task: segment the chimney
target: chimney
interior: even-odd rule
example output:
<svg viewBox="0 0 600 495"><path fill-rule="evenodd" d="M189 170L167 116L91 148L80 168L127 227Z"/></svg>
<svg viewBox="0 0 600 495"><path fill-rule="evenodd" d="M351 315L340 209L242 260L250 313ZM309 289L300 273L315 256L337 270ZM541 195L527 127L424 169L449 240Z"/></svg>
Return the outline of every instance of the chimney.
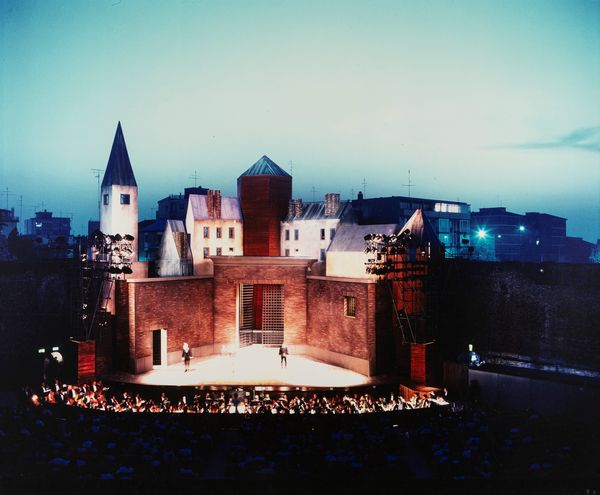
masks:
<svg viewBox="0 0 600 495"><path fill-rule="evenodd" d="M297 216L301 216L303 212L303 204L302 199L296 199L294 205L294 214L297 218Z"/></svg>
<svg viewBox="0 0 600 495"><path fill-rule="evenodd" d="M327 193L325 196L325 217L335 216L339 208L340 200L340 193Z"/></svg>
<svg viewBox="0 0 600 495"><path fill-rule="evenodd" d="M221 194L220 190L216 190L215 192L214 190L213 202L214 214L214 218L220 219L221 217Z"/></svg>
<svg viewBox="0 0 600 495"><path fill-rule="evenodd" d="M288 215L289 217L293 217L294 215L294 209L295 201L294 199L290 199L288 203Z"/></svg>
<svg viewBox="0 0 600 495"><path fill-rule="evenodd" d="M213 190L208 189L207 200L207 206L208 214L209 218L214 218L214 203Z"/></svg>

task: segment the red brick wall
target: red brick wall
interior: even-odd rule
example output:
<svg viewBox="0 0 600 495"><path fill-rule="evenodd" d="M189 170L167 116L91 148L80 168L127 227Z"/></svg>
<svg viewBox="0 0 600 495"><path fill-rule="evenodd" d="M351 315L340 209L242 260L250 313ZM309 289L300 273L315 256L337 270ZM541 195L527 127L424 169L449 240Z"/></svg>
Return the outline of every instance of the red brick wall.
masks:
<svg viewBox="0 0 600 495"><path fill-rule="evenodd" d="M167 330L167 352L179 351L183 342L188 342L192 348L214 343L213 326L213 280L209 278L176 278L172 279L149 279L141 281L126 281L127 290L120 286L117 292L117 302L118 306L117 321L121 320L116 341L124 340L125 325L122 321L128 313L129 323L129 348L132 352L130 358L137 359L152 356L152 331L163 328ZM127 299L127 307L123 306ZM124 292L129 292L126 298Z"/></svg>
<svg viewBox="0 0 600 495"><path fill-rule="evenodd" d="M310 278L308 282L308 318L306 343L312 346L370 361L371 367L375 365L375 329L376 315L375 284L369 283L338 281ZM356 296L356 317L347 317L344 313L344 296Z"/></svg>
<svg viewBox="0 0 600 495"><path fill-rule="evenodd" d="M236 342L237 324L236 326L238 288L240 284L282 284L284 288L284 338L287 344L306 344L306 272L307 262L289 259L285 260L280 259L276 262L266 263L264 259L240 258L233 260L214 258L215 297L214 308L215 344L227 344Z"/></svg>
<svg viewBox="0 0 600 495"><path fill-rule="evenodd" d="M244 219L244 256L280 256L280 222L287 213L288 205L292 189L292 178L288 176L274 176L263 175L259 176L240 176L238 180L238 194Z"/></svg>

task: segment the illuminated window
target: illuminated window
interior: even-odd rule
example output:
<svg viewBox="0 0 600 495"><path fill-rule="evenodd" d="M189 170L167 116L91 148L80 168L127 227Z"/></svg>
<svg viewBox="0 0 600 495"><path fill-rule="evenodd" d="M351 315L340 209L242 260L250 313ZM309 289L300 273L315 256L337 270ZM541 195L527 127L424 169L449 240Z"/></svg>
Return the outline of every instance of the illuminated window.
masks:
<svg viewBox="0 0 600 495"><path fill-rule="evenodd" d="M229 239L234 239L235 237L235 231L233 227L229 227Z"/></svg>
<svg viewBox="0 0 600 495"><path fill-rule="evenodd" d="M296 229L294 231L294 240L299 240L299 231L300 230Z"/></svg>
<svg viewBox="0 0 600 495"><path fill-rule="evenodd" d="M325 240L325 229L320 229L320 238L321 240Z"/></svg>
<svg viewBox="0 0 600 495"><path fill-rule="evenodd" d="M288 241L290 240L290 233L289 229L286 229L285 232L285 240Z"/></svg>
<svg viewBox="0 0 600 495"><path fill-rule="evenodd" d="M356 298L353 296L344 296L344 312L345 316L350 317L355 317L356 315Z"/></svg>
<svg viewBox="0 0 600 495"><path fill-rule="evenodd" d="M438 212L459 213L460 213L460 205L456 204L442 203L435 203L434 207L434 211Z"/></svg>
<svg viewBox="0 0 600 495"><path fill-rule="evenodd" d="M120 204L125 205L129 205L130 203L130 195L128 194L120 194Z"/></svg>
<svg viewBox="0 0 600 495"><path fill-rule="evenodd" d="M203 227L203 237L205 238L209 238L209 227Z"/></svg>
<svg viewBox="0 0 600 495"><path fill-rule="evenodd" d="M216 248L216 255L218 256L222 256L222 248Z"/></svg>
<svg viewBox="0 0 600 495"><path fill-rule="evenodd" d="M221 229L220 227L216 227L216 238L221 238Z"/></svg>
<svg viewBox="0 0 600 495"><path fill-rule="evenodd" d="M203 248L203 256L204 258L208 258L209 256L209 249L210 248L207 247Z"/></svg>
<svg viewBox="0 0 600 495"><path fill-rule="evenodd" d="M108 194L104 194L103 197L103 203L104 205L108 205L109 203L109 196Z"/></svg>

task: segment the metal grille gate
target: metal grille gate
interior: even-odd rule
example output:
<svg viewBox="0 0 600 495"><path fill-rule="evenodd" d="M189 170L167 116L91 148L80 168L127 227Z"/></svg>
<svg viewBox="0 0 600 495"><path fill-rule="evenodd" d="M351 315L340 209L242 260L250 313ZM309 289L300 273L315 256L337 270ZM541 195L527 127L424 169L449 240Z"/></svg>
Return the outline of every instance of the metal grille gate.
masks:
<svg viewBox="0 0 600 495"><path fill-rule="evenodd" d="M269 346L278 346L282 344L284 339L284 296L283 285L267 284L242 284L240 288L240 324L239 337L240 347L255 344L261 344Z"/></svg>

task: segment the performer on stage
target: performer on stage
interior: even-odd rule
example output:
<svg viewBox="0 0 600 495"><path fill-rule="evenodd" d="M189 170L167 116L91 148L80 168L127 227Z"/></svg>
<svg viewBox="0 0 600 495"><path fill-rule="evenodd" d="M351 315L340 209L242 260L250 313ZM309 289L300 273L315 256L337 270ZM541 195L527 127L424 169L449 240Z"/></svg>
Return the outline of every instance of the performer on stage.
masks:
<svg viewBox="0 0 600 495"><path fill-rule="evenodd" d="M287 346L283 343L282 343L279 349L280 360L281 368L286 367L287 369L287 359L288 351Z"/></svg>
<svg viewBox="0 0 600 495"><path fill-rule="evenodd" d="M184 360L184 364L185 368L184 372L187 372L189 368L190 360L192 356L192 352L190 347L189 347L188 343L184 342L182 350L182 359Z"/></svg>

